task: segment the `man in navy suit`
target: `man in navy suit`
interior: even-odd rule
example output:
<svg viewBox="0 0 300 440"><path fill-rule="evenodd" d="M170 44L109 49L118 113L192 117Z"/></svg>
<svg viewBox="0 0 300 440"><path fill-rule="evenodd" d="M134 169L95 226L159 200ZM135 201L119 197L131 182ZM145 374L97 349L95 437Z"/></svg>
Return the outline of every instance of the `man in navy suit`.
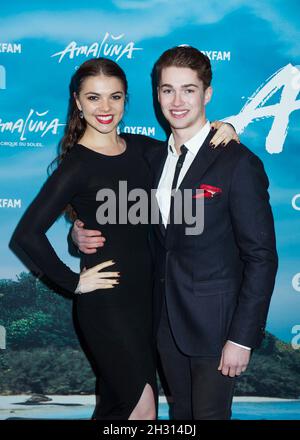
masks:
<svg viewBox="0 0 300 440"><path fill-rule="evenodd" d="M252 350L259 345L264 335L266 320L277 269L277 258L273 218L268 195L268 180L261 161L249 150L233 140L226 149L212 149L209 145L212 136L205 109L212 96L211 80L212 74L209 59L195 48L184 46L170 49L163 53L156 64L158 98L163 114L169 123L172 133L164 148L160 148L151 160L161 223L153 227L156 271L155 275L154 314L158 346L163 368L173 399L173 418L206 420L229 419L236 377L246 370ZM204 230L196 235L187 233L190 227L184 215L180 223L173 221L183 205L176 203L173 195L188 189L192 194L192 209L195 214L197 202L204 202Z"/></svg>
<svg viewBox="0 0 300 440"><path fill-rule="evenodd" d="M235 377L246 370L252 349L258 346L263 338L267 314L272 293L277 269L277 257L273 219L267 190L268 180L261 161L245 147L233 141L224 149L210 149L209 144L211 137L209 123L206 118L205 108L212 96L211 80L212 74L209 59L194 47L176 47L163 53L156 64L159 102L163 113L170 125L172 132L165 149L158 154L153 164L156 195L161 215L161 225L155 226L156 246L156 276L155 315L158 331L158 346L166 378L174 399L174 419L230 419ZM204 231L197 235L188 235L185 220L178 224L174 222L176 204L172 203L171 191L193 190L195 204L200 197L204 204Z"/></svg>

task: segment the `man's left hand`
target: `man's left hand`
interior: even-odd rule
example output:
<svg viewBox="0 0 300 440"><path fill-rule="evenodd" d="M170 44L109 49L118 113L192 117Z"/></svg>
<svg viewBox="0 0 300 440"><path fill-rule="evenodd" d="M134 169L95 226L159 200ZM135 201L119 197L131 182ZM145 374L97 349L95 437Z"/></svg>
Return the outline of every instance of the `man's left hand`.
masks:
<svg viewBox="0 0 300 440"><path fill-rule="evenodd" d="M251 351L244 348L238 346L234 344L229 341L227 341L223 348L220 363L218 368L222 373L223 375L233 377L238 376L245 371L248 365L250 358Z"/></svg>

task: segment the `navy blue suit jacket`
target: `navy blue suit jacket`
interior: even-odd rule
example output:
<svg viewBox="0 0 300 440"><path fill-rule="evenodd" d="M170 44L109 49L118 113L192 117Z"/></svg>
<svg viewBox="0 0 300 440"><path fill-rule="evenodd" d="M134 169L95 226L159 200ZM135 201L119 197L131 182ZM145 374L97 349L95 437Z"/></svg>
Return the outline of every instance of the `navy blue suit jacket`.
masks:
<svg viewBox="0 0 300 440"><path fill-rule="evenodd" d="M165 295L172 332L179 348L185 353L191 356L219 356L226 340L230 339L235 342L253 348L259 346L264 335L267 315L274 285L278 262L276 249L273 216L269 202L268 187L268 180L261 160L247 148L233 141L225 148L212 149L208 144L212 134L209 134L178 189L196 189L202 184L210 185L220 188L222 192L212 198L204 198L204 231L199 235L186 235L186 223L175 224L171 221L164 234L160 225L153 225L153 235L155 254L155 280L154 309L155 329L158 327L162 302ZM167 154L167 144L162 148L158 148L149 160L153 171L153 187L157 189Z"/></svg>

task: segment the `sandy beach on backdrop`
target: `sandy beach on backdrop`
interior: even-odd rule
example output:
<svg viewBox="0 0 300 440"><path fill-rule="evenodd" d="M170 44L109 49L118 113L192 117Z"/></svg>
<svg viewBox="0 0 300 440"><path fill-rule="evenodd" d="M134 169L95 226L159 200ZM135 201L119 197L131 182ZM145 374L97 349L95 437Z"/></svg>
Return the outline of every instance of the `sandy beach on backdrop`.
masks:
<svg viewBox="0 0 300 440"><path fill-rule="evenodd" d="M44 395L52 400L48 402L43 402L38 405L47 405L56 404L69 405L67 404L76 405L91 405L95 404L95 395ZM31 396L30 394L28 395L23 394L21 395L0 395L0 410L16 405L19 408L18 404L26 402ZM251 396L235 396L233 399L234 402L280 402L295 401L298 399L289 399L269 397ZM166 397L160 395L159 402L166 402ZM36 407L37 405L25 405L28 406L32 406Z"/></svg>
<svg viewBox="0 0 300 440"><path fill-rule="evenodd" d="M95 403L95 395L46 395L52 400L48 402L32 405L29 404L23 405L32 395L16 395L4 396L0 395L0 420L4 420L10 418L43 418L47 412L47 417L59 412L63 417L64 413L68 419L70 412L76 413L86 409L87 415L88 419L92 413ZM295 399L287 399L268 397L246 396L234 397L234 402L260 403L269 402L287 402L298 401ZM163 396L160 396L159 401L161 403L165 403L167 399Z"/></svg>

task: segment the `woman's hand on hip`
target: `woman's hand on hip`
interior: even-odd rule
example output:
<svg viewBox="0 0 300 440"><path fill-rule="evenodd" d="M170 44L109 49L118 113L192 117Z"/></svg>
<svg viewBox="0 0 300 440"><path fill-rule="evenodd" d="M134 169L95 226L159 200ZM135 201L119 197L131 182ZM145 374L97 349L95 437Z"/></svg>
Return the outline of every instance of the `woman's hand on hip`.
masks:
<svg viewBox="0 0 300 440"><path fill-rule="evenodd" d="M119 283L118 279L121 273L117 272L112 272L104 271L102 270L115 264L114 260L110 260L99 264L89 269L81 271L79 282L75 292L79 294L89 292L100 289L110 289L115 287Z"/></svg>

